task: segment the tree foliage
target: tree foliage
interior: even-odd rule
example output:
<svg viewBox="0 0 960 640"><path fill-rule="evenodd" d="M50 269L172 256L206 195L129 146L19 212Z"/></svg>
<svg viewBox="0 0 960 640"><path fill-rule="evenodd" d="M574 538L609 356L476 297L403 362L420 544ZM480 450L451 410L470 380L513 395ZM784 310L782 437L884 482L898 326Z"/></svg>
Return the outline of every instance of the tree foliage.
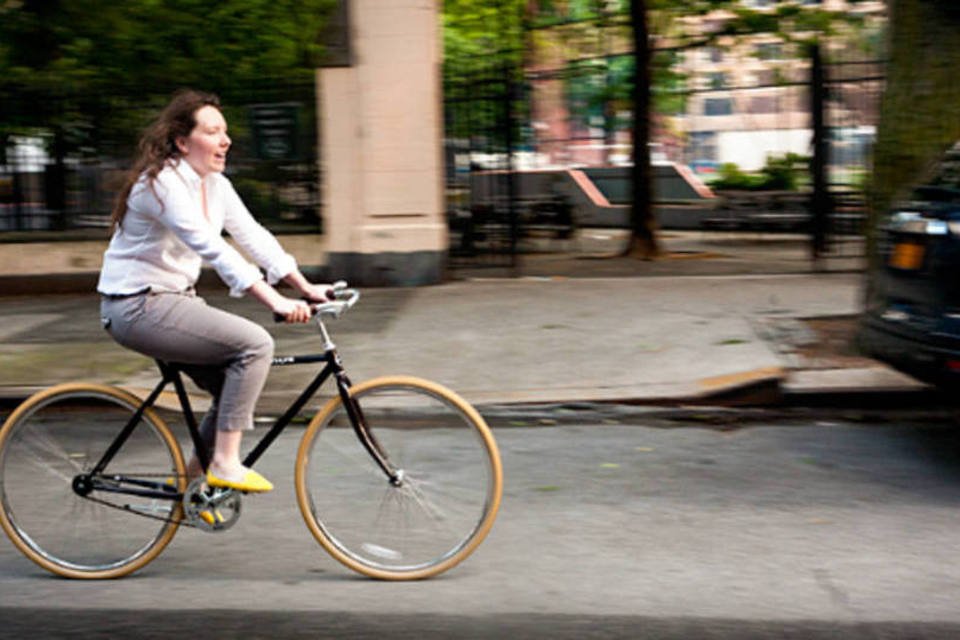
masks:
<svg viewBox="0 0 960 640"><path fill-rule="evenodd" d="M864 20L854 12L842 13L781 1L771 10L751 10L737 0L547 0L504 0L498 4L477 0L448 0L445 4L445 38L448 58L447 79L469 68L470 61L498 56L507 64L505 52L525 49L524 33L533 28L532 46L555 38L577 39L589 43L598 30L608 30L621 45L632 42L632 52L618 57L604 52L576 61L566 93L573 98L571 106L575 118L579 108L590 117L602 112L607 130L615 125L610 116L625 111L641 115L633 117L635 198L632 219L635 242L639 237L648 246L640 251L647 256L657 253L651 204L649 158L649 123L656 113L667 114L683 112L684 79L674 69L678 51L699 47L735 43L741 38L768 33L787 43L808 44L836 34L857 38L864 47L876 42L862 36ZM499 15L501 27L498 33L488 30L481 15L507 7L508 11ZM591 66L604 81L590 77ZM703 28L708 17L710 28Z"/></svg>
<svg viewBox="0 0 960 640"><path fill-rule="evenodd" d="M81 3L64 0L8 0L0 6L0 89L13 90L132 93L136 94L188 85L223 91L265 78L301 78L318 65L324 49L319 38L335 0L239 0L214 4L198 0L87 0Z"/></svg>
<svg viewBox="0 0 960 640"><path fill-rule="evenodd" d="M482 66L535 63L538 56L550 56L550 46L581 52L567 64L568 95L572 96L571 111L574 118L589 119L602 112L613 113L628 111L634 74L630 37L630 0L447 0L444 4L444 32L447 80L463 76ZM643 3L650 36L649 45L652 51L651 86L653 112L666 115L681 113L685 110L685 82L676 65L683 49L734 44L741 38L768 33L787 43L803 44L828 36L843 35L861 39L863 48L876 44L876 39L863 35L864 18L855 12L840 13L787 1L765 10L750 9L738 0L648 0ZM719 16L713 29L703 30L695 19L708 15ZM604 39L613 43L614 53L599 50Z"/></svg>
<svg viewBox="0 0 960 640"><path fill-rule="evenodd" d="M337 0L237 0L215 4L198 0L84 0L0 0L0 148L6 136L25 133L42 137L55 155L126 157L141 128L177 88L192 87L222 94L234 134L243 134L246 121L234 107L272 93L282 99L299 99L292 89L307 85L323 55L322 33ZM242 148L245 135L236 135L237 146Z"/></svg>
<svg viewBox="0 0 960 640"><path fill-rule="evenodd" d="M445 67L452 73L467 73L476 68L507 62L520 62L525 42L525 23L527 4L526 0L444 0L443 5L443 32Z"/></svg>

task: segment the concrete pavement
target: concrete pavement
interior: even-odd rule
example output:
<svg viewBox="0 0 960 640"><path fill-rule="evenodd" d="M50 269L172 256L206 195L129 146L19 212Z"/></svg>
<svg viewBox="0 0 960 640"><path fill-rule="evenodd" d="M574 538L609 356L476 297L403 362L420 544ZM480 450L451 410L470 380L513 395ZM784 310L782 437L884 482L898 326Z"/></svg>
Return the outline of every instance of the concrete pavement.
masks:
<svg viewBox="0 0 960 640"><path fill-rule="evenodd" d="M818 338L809 323L817 319L848 319L851 326L861 304L862 277L855 254L819 266L811 265L801 238L748 235L669 234L665 259L647 263L625 259L582 259L591 252L534 255L524 260L525 276L508 278L491 271L467 273L465 279L418 289L366 289L357 307L329 327L354 381L385 374L408 374L437 380L479 405L528 403L623 402L674 404L719 402L731 394L767 403L806 394L923 391L926 387L876 362L848 354L840 358L804 349ZM152 362L115 345L99 326L97 295L89 292L43 296L7 296L0 299L0 396L13 400L50 384L81 378L145 390L158 379ZM261 321L275 336L278 356L319 351L315 327L275 325L255 301L229 298L216 283L200 291L210 303ZM259 407L263 414L277 413L312 376L310 367L275 368Z"/></svg>
<svg viewBox="0 0 960 640"><path fill-rule="evenodd" d="M361 579L326 555L303 525L293 489L293 463L303 429L288 429L256 466L278 486L269 496L243 496L242 518L221 536L183 528L159 558L123 580L82 582L54 579L0 538L0 638L170 638L194 635L202 627L204 638L372 638L387 630L390 638L606 638L807 639L812 638L953 639L960 627L960 579L958 439L955 424L907 417L853 424L819 418L736 423L731 429L656 419L657 409L616 407L622 411L611 421L495 428L507 482L502 509L493 530L474 555L448 573L431 580L400 584ZM537 621L539 626L513 628L519 620ZM682 631L661 634L664 624ZM587 618L589 627L571 624Z"/></svg>

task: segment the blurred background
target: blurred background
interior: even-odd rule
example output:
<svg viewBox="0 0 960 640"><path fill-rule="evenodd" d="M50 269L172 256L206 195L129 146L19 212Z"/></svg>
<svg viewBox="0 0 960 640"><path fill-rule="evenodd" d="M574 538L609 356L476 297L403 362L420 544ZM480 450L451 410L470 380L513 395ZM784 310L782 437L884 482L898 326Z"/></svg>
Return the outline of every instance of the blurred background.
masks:
<svg viewBox="0 0 960 640"><path fill-rule="evenodd" d="M215 599L228 638L240 624L274 630L278 621L320 634L377 623L449 638L457 627L480 628L475 637L535 637L554 626L582 638L607 625L609 637L637 636L633 629L678 629L672 637L957 637L959 454L955 407L960 378L960 81L960 3L952 0L340 0L128 1L0 0L0 408L10 408L48 384L85 378L137 389L153 386L154 364L115 345L100 327L94 288L113 198L140 132L175 90L187 86L219 93L234 141L226 172L253 212L315 277L344 277L364 288L364 300L335 334L357 380L402 371L440 381L479 406L498 434L511 493L494 533L465 571L385 597L382 583L348 582L320 562L295 517L280 521L274 502L257 505L272 526L247 528L248 542L209 554L209 540L181 539L150 579L77 589L37 577L13 548L0 544L0 616L14 632L48 623L69 630L102 628L103 606L140 625L167 585L199 611L227 576L242 582L238 599ZM201 282L212 303L268 324L284 354L315 351L314 335L270 323L254 301L231 297ZM303 378L286 368L273 374L260 408L278 415ZM267 474L289 467L289 456L277 456ZM156 613L196 628L196 618Z"/></svg>
<svg viewBox="0 0 960 640"><path fill-rule="evenodd" d="M817 232L820 252L831 250L826 238L860 233L864 217L863 198L884 88L888 10L885 2L838 0L787 2L752 0L666 2L617 0L449 0L434 7L443 47L442 85L445 204L451 267L516 266L518 257L530 251L568 251L582 228L638 229L637 218L654 217L662 228L764 229ZM175 89L189 85L220 94L234 141L228 173L247 204L276 233L323 234L325 218L318 111L317 68L351 63L347 3L332 0L203 2L71 2L31 0L0 5L0 231L8 242L101 238L120 173L128 164L138 134ZM641 167L651 167L649 188L633 174L637 111L646 113ZM646 29L648 48L638 59L636 33ZM648 209L632 206L637 193ZM585 170L571 179L563 171Z"/></svg>

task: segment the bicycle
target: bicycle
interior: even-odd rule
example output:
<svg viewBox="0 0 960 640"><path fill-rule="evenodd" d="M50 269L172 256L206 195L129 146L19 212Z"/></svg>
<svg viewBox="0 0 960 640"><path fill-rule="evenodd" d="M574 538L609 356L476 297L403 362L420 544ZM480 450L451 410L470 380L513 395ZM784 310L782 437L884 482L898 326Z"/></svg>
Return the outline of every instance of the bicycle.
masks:
<svg viewBox="0 0 960 640"><path fill-rule="evenodd" d="M502 498L502 468L496 443L482 416L456 393L436 383L408 376L381 377L356 385L351 384L324 321L339 318L359 300L359 292L338 281L333 288L334 300L313 307L324 351L319 354L274 357L273 366L326 363L242 461L251 468L331 375L336 380L337 392L310 421L302 436L295 462L295 488L299 509L310 532L332 557L356 572L388 581L429 578L453 567L470 555L490 532ZM0 525L18 549L42 568L68 578L100 579L121 577L142 568L161 553L182 525L213 533L228 531L242 512L241 494L233 490L208 488L202 477L188 479L179 442L153 405L172 382L191 440L204 470L209 462L178 364L157 360L162 379L143 400L118 387L87 383L65 383L40 391L19 405L0 429Z"/></svg>

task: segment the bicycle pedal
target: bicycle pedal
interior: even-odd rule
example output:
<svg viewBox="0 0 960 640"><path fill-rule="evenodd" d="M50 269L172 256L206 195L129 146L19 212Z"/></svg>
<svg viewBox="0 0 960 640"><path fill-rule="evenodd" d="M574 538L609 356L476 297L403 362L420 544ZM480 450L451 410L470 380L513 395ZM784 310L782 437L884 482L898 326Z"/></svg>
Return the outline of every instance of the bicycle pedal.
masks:
<svg viewBox="0 0 960 640"><path fill-rule="evenodd" d="M220 527L226 521L223 515L217 508L212 510L204 510L199 512L198 516L211 527Z"/></svg>

